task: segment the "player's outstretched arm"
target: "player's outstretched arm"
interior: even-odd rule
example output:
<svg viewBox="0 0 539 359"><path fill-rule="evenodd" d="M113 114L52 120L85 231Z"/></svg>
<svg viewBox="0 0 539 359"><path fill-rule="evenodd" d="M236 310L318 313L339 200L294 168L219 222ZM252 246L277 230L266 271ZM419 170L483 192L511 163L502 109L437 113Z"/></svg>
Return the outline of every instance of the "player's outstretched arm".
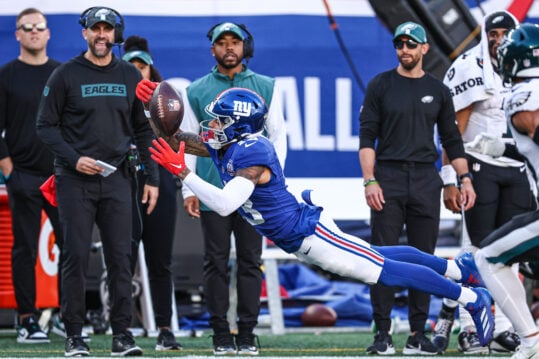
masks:
<svg viewBox="0 0 539 359"><path fill-rule="evenodd" d="M165 139L160 137L156 140L151 141L154 147L150 147L149 149L152 159L171 173L183 179L191 172L185 163L184 154L185 143L181 142L177 152L167 143Z"/></svg>
<svg viewBox="0 0 539 359"><path fill-rule="evenodd" d="M150 147L151 158L173 174L177 176L191 189L194 194L210 208L222 216L226 216L238 209L241 205L245 203L255 189L256 182L261 179L262 174L265 172L265 168L261 166L256 166L245 169L226 184L224 188L218 188L205 181L189 170L186 165L184 156L185 142L180 142L179 150L176 153L163 138L160 138L152 142L154 147Z"/></svg>
<svg viewBox="0 0 539 359"><path fill-rule="evenodd" d="M191 154L198 156L204 157L208 157L210 156L207 148L201 139L199 135L191 132L186 132L179 130L173 135L173 139L169 140L174 143L169 143L173 149L177 150L180 142L185 142L185 152Z"/></svg>
<svg viewBox="0 0 539 359"><path fill-rule="evenodd" d="M179 129L173 136L158 135L158 137L164 140L173 150L177 152L179 150L181 141L185 143L185 153L186 153L202 157L209 157L209 153L206 147L203 142L197 134L190 132L185 132Z"/></svg>

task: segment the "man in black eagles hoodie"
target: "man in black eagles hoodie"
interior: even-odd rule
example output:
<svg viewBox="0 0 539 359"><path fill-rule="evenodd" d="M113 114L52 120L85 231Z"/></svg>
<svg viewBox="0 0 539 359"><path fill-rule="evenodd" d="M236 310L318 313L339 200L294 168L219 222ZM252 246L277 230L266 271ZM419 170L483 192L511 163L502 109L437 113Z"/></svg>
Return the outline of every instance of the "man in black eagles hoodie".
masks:
<svg viewBox="0 0 539 359"><path fill-rule="evenodd" d="M151 213L157 200L159 179L156 162L150 160L147 149L150 145L153 133L145 116L142 103L135 98L135 87L142 77L135 67L113 55L112 46L123 42L124 19L117 11L104 7L94 7L82 12L79 23L83 26L82 35L87 42L88 49L56 69L49 79L43 93L38 112L37 131L39 136L55 155L55 176L56 192L61 224L64 232L61 311L67 335L65 356L89 356L89 348L81 337L85 316L85 281L94 223L98 225L103 245L112 307L110 318L113 335L111 356L142 355L142 352L127 329L131 321L132 290L131 285L132 273L130 264L132 229L132 182L127 159L131 142L135 141L149 175L145 184L142 202L147 204L147 211ZM98 161L102 161L116 168L111 174Z"/></svg>

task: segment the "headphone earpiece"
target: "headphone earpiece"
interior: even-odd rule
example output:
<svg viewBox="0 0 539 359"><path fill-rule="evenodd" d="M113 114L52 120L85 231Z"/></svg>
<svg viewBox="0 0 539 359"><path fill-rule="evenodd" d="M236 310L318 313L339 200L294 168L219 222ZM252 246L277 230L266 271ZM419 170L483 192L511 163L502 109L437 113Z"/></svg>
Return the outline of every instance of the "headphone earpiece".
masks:
<svg viewBox="0 0 539 359"><path fill-rule="evenodd" d="M123 35L125 26L124 25L123 17L117 13L119 18L120 18L120 22L115 24L115 43L118 44L123 44L124 42L124 37Z"/></svg>
<svg viewBox="0 0 539 359"><path fill-rule="evenodd" d="M92 10L94 8L92 7L91 7L82 12L79 18L79 19L78 23L84 28L86 28L86 18L88 14L88 12Z"/></svg>
<svg viewBox="0 0 539 359"><path fill-rule="evenodd" d="M245 38L243 41L243 47L244 57L247 61L254 56L254 39L252 35L244 24L233 23L237 26L246 34ZM224 23L218 23L211 28L206 35L211 43L213 35L215 29Z"/></svg>
<svg viewBox="0 0 539 359"><path fill-rule="evenodd" d="M221 25L221 23L219 23L211 27L209 31L207 32L206 36L211 43L212 39L214 31L217 26Z"/></svg>
<svg viewBox="0 0 539 359"><path fill-rule="evenodd" d="M253 57L254 55L254 39L252 35L248 30L245 24L237 24L246 34L247 35L244 41L244 56L247 60Z"/></svg>
<svg viewBox="0 0 539 359"><path fill-rule="evenodd" d="M124 17L117 11L111 8L98 6L96 7L91 7L82 12L79 19L79 23L83 28L87 28L87 23L88 15L93 11L101 9L106 9L110 11L114 14L116 18L114 27L115 33L114 44L122 44L124 41L123 35L125 27Z"/></svg>

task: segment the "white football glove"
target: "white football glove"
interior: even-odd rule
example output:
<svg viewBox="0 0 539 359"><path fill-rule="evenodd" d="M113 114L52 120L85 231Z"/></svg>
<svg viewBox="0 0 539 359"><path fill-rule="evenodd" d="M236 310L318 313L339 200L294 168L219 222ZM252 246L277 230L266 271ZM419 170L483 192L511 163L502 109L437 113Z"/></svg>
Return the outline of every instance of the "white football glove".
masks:
<svg viewBox="0 0 539 359"><path fill-rule="evenodd" d="M465 143L465 148L470 151L482 154L488 155L495 158L502 156L505 151L505 144L500 137L490 134L484 132L477 135L474 140L466 144Z"/></svg>

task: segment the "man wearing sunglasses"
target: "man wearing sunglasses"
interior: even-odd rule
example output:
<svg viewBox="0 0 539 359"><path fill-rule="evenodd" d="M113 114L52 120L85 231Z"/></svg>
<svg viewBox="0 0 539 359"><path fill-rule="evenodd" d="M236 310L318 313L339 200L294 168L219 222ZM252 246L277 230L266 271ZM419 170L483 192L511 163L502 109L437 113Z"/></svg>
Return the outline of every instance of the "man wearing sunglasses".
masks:
<svg viewBox="0 0 539 359"><path fill-rule="evenodd" d="M0 133L4 131L4 137L0 136L0 172L3 176L7 189L12 219L12 227L14 239L12 250L12 277L18 314L17 321L17 343L48 343L49 339L46 333L41 330L37 318L35 269L41 225L41 212L45 211L55 229L59 229L58 214L57 209L49 204L41 194L40 185L53 173L53 156L36 135L35 125L38 106L42 91L49 76L60 63L47 57L47 45L50 34L44 14L36 8L27 8L20 12L16 19L16 27L15 36L20 45L20 53L18 58L4 65L0 70ZM62 236L61 231L55 230L57 245L61 248Z"/></svg>
<svg viewBox="0 0 539 359"><path fill-rule="evenodd" d="M449 91L441 82L423 70L423 57L429 50L426 33L422 26L413 22L405 22L397 27L392 40L399 63L397 68L378 74L368 85L360 115L360 146L359 157L364 179L366 201L371 209L371 244L380 246L399 245L399 238L405 225L408 244L428 253L433 253L439 230L440 203L442 183L435 164L440 157L434 142L434 129L436 125L442 145L462 183L462 196L466 211L474 205L475 194L468 171L462 139L456 125L453 105ZM425 323L429 312L430 295L420 291L408 290L410 335L403 350L405 355L433 355L441 352L424 334ZM366 350L371 354L389 355L395 352L390 334L391 320L390 314L394 303L395 288L376 284L371 287L371 301L373 308L373 317L377 330L373 344Z"/></svg>

